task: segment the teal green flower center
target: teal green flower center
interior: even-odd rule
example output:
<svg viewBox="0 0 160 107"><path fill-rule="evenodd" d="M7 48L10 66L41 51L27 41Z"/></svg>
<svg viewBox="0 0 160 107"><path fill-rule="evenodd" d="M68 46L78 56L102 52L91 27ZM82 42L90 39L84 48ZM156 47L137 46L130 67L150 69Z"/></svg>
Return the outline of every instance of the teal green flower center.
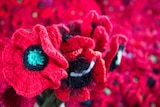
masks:
<svg viewBox="0 0 160 107"><path fill-rule="evenodd" d="M23 63L26 69L27 68L29 70L35 71L39 71L42 70L47 66L48 62L48 55L45 53L40 45L32 45L26 49L23 56Z"/></svg>
<svg viewBox="0 0 160 107"><path fill-rule="evenodd" d="M33 51L29 51L28 58L28 63L31 65L35 66L39 65L43 65L44 63L44 56L40 53L42 53L42 51L34 49Z"/></svg>

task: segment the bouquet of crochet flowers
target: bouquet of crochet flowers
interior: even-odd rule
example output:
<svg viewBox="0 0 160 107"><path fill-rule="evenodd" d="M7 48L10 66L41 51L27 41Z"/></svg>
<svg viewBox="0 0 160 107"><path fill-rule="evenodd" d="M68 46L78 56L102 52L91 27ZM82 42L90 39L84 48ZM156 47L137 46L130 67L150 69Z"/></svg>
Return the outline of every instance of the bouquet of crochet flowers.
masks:
<svg viewBox="0 0 160 107"><path fill-rule="evenodd" d="M112 24L107 16L97 14L96 11L90 11L86 16L86 17L80 20L76 20L69 22L66 24L54 24L50 26L45 26L38 24L32 27L34 29L25 29L21 28L16 30L10 39L6 38L1 38L0 43L0 60L1 64L0 75L0 104L4 107L33 107L36 103L41 107L51 107L49 106L58 107L63 101L68 107L72 103L84 102L95 97L102 92L105 87L108 72L114 70L120 63L122 55L127 39L124 35L120 34L112 35Z"/></svg>

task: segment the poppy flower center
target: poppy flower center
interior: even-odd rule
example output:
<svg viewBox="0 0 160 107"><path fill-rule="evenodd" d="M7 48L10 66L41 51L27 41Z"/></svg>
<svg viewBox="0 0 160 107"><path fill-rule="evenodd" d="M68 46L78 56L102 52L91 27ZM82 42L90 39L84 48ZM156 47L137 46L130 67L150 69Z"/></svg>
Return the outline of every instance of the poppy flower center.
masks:
<svg viewBox="0 0 160 107"><path fill-rule="evenodd" d="M81 102L80 105L88 107L90 107L92 103L91 100L87 100L89 101Z"/></svg>
<svg viewBox="0 0 160 107"><path fill-rule="evenodd" d="M74 61L70 62L68 70L68 75L69 75L66 81L67 85L72 88L79 89L77 88L81 88L87 85L91 82L92 76L92 72L91 72L93 67L94 67L95 62L93 61L89 62L84 59L85 58L80 57L78 58Z"/></svg>
<svg viewBox="0 0 160 107"><path fill-rule="evenodd" d="M36 71L37 70L43 70L47 64L48 62L48 57L46 53L45 54L40 45L33 45L29 47L25 50L23 58L23 63L25 67L26 68L30 70Z"/></svg>
<svg viewBox="0 0 160 107"><path fill-rule="evenodd" d="M147 83L148 87L153 88L156 83L156 82L152 77L148 77Z"/></svg>

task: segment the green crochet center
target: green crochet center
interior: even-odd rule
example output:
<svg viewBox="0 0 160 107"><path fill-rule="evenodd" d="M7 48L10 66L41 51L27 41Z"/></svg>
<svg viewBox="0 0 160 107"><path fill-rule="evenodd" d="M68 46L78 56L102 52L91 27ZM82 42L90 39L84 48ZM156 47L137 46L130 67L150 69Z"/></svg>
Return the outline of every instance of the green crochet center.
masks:
<svg viewBox="0 0 160 107"><path fill-rule="evenodd" d="M35 49L33 51L29 51L29 53L27 57L28 57L28 60L27 60L30 65L35 66L40 65L44 65L44 58L46 58L42 55L42 51Z"/></svg>

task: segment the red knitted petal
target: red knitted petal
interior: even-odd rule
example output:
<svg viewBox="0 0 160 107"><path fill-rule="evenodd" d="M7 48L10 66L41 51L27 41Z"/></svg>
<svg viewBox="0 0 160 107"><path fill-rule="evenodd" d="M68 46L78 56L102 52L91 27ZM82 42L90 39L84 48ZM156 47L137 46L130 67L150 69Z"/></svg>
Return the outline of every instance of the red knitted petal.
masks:
<svg viewBox="0 0 160 107"><path fill-rule="evenodd" d="M86 49L91 48L89 49L93 49L95 46L95 45L92 39L86 37L78 36L78 35L71 38L65 42L62 43L61 47L61 51L64 52L71 52L81 48Z"/></svg>
<svg viewBox="0 0 160 107"><path fill-rule="evenodd" d="M3 52L4 68L3 72L6 80L13 86L17 93L18 93L25 96L34 96L38 94L44 90L45 89L49 87L51 83L52 82L46 79L47 78L42 78L41 74L39 72L35 72L29 71L23 67L25 66L23 65L21 55L22 57L22 53L19 52L12 47L11 46L7 46L4 50ZM7 51L11 50L10 51L10 52ZM38 86L38 90L37 88ZM11 59L8 59L9 58Z"/></svg>
<svg viewBox="0 0 160 107"><path fill-rule="evenodd" d="M105 83L106 81L106 72L105 63L101 56L97 56L96 62L94 67L93 70L94 74L93 72L93 78L97 85L98 84L99 86L99 83Z"/></svg>
<svg viewBox="0 0 160 107"><path fill-rule="evenodd" d="M10 45L9 45L5 47L2 53L2 57L4 64L9 64L13 65L20 64L22 65L22 52L19 50L14 49L14 47Z"/></svg>
<svg viewBox="0 0 160 107"><path fill-rule="evenodd" d="M95 42L96 45L95 50L102 52L103 52L105 48L109 41L109 37L107 32L106 31L104 27L100 26L99 26L97 27L96 27L92 37Z"/></svg>
<svg viewBox="0 0 160 107"><path fill-rule="evenodd" d="M61 41L62 43L62 38L61 34L60 34L57 26L55 25L51 25L53 26L48 26L47 28L48 34L54 47L55 47L55 49L59 50L60 49Z"/></svg>
<svg viewBox="0 0 160 107"><path fill-rule="evenodd" d="M53 82L51 87L54 89L55 89L59 88L61 83L61 79L67 78L67 74L68 75L66 71L64 69L60 68L57 66L56 66L54 62L50 61L48 65L47 64L47 68L44 70L45 71L41 73L43 77L43 78L47 78L51 79L52 83Z"/></svg>
<svg viewBox="0 0 160 107"><path fill-rule="evenodd" d="M96 24L94 25L95 27L98 26L103 26L109 35L110 34L111 34L113 28L112 24L107 16L102 16L98 15L96 11L92 10L93 11L90 11L83 21L82 26L81 24L82 35L86 36L90 36L91 32L92 32L93 28L93 24Z"/></svg>
<svg viewBox="0 0 160 107"><path fill-rule="evenodd" d="M90 90L89 89L84 87L85 88L80 89L82 90L77 89L72 91L72 89L71 89L69 101L72 102L76 102L74 103L78 102L82 102L86 101L90 99Z"/></svg>
<svg viewBox="0 0 160 107"><path fill-rule="evenodd" d="M41 73L37 72L34 72L26 70L23 65L21 59L20 54L19 56L17 52L13 51L13 59L12 57L13 64L11 65L6 63L5 65L8 67L8 66L12 68L12 70L5 70L4 73L6 78L9 82L9 83L14 85L13 87L16 89L17 93L18 93L25 96L31 96L36 95L43 91L45 89L51 86L51 82L52 84L52 88L58 88L60 85L60 80L67 77L67 72L62 69L57 67L54 63L50 61L46 68L44 69L44 73L42 70ZM36 87L40 87L38 89L37 91ZM13 63L15 62L20 62L18 63ZM9 72L12 71L11 73ZM29 86L27 85L30 84ZM33 91L36 90L35 92ZM23 86L23 90L22 88ZM44 76L41 76L42 75ZM24 78L21 78L22 77ZM50 79L52 80L49 80ZM44 84L46 85L43 85Z"/></svg>
<svg viewBox="0 0 160 107"><path fill-rule="evenodd" d="M14 88L18 94L28 97L36 96L37 95L43 91L47 88L49 88L51 85L51 81L47 80L46 78L42 78L42 77L39 72L34 72L28 71L20 66L14 66L16 67L12 66L12 67L8 65L9 66L5 66L3 71L5 78Z"/></svg>
<svg viewBox="0 0 160 107"><path fill-rule="evenodd" d="M88 36L90 36L91 33L93 28L92 27L92 23L94 19L94 22L97 18L98 20L98 15L95 13L97 12L91 11L87 14L89 15L86 15L85 19L84 19L82 24L81 27L81 32L82 30L81 35Z"/></svg>
<svg viewBox="0 0 160 107"><path fill-rule="evenodd" d="M105 58L106 68L108 72L111 62L115 56L118 50L120 44L124 44L125 45L127 41L127 39L124 35L120 34L116 34L118 35L114 35L112 38L110 45L110 50L107 54Z"/></svg>
<svg viewBox="0 0 160 107"><path fill-rule="evenodd" d="M88 89L87 88L79 89L75 90L67 87L68 86L62 85L59 89L55 90L55 93L57 97L58 98L63 101L65 102L69 102L67 101L75 103L76 102L80 102L85 101L89 99L90 99L90 93Z"/></svg>
<svg viewBox="0 0 160 107"><path fill-rule="evenodd" d="M47 30L45 27L37 26L35 28L37 31L37 35L41 36L40 37L42 47L45 53L50 56L54 61L55 59L55 63L59 64L59 66L63 67L65 70L68 66L68 62L66 60L59 51L55 49L55 48L52 44L51 40L50 40L48 35Z"/></svg>
<svg viewBox="0 0 160 107"><path fill-rule="evenodd" d="M111 34L113 28L112 24L110 20L107 16L100 16L98 22L100 25L101 23L102 27L103 25L106 30L108 34Z"/></svg>
<svg viewBox="0 0 160 107"><path fill-rule="evenodd" d="M19 29L13 34L12 39L12 43L18 46L18 47L23 49L24 50L27 48L29 48L27 47L34 43L34 41L31 35L31 33L24 29Z"/></svg>
<svg viewBox="0 0 160 107"><path fill-rule="evenodd" d="M10 42L10 39L3 37L5 38L1 38L0 41L0 61L1 65L0 63L0 68L4 67L3 66L2 61L2 52L6 44L7 46ZM0 73L0 79L2 75L3 78L3 75L4 74Z"/></svg>
<svg viewBox="0 0 160 107"><path fill-rule="evenodd" d="M76 60L76 57L82 53L83 49L81 48L72 52L66 53L64 53L66 52L62 53L65 57L67 60L68 61L70 62L74 60L75 58Z"/></svg>
<svg viewBox="0 0 160 107"><path fill-rule="evenodd" d="M91 61L96 60L96 56L101 56L101 53L100 52L96 52L91 49L86 49L88 50L84 50L82 53L82 55L87 59L85 60Z"/></svg>
<svg viewBox="0 0 160 107"><path fill-rule="evenodd" d="M55 94L57 98L65 102L69 100L70 96L70 88L63 84L62 83L61 87L56 90L55 89Z"/></svg>

